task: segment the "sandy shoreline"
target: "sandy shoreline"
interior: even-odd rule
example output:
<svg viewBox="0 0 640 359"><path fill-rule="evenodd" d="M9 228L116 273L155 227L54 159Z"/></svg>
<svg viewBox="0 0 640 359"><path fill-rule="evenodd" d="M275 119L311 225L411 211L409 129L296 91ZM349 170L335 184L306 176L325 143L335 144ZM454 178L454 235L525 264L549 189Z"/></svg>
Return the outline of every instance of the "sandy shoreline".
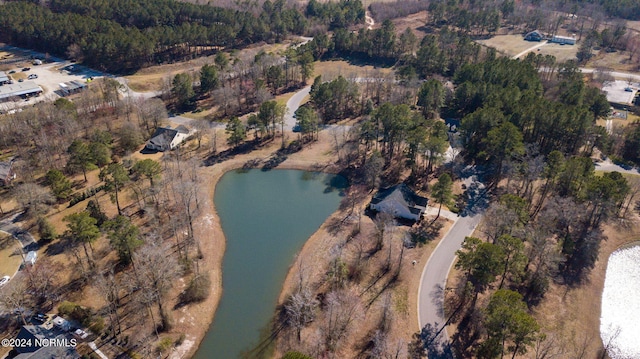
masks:
<svg viewBox="0 0 640 359"><path fill-rule="evenodd" d="M195 354L213 321L223 292L222 283L222 266L224 254L226 247L226 241L214 202L215 189L218 182L225 173L241 168L249 161L257 159L262 160L268 159L279 147L280 142L277 140L266 147L247 154L240 155L221 163L208 167L201 167L198 173L203 182L199 188L199 193L201 213L198 217L194 226L194 234L200 241L204 259L200 265L203 272L209 273L212 284L211 294L205 301L181 309L176 319L180 324L180 331L186 334L186 338L182 345L175 348L170 358L190 358ZM335 157L326 141L321 140L297 153L290 155L288 159L278 166L277 169L293 169L319 171L329 173L336 173L337 169L332 165L335 161ZM289 287L285 283L290 280L291 267L282 288ZM311 237L317 236L319 229Z"/></svg>

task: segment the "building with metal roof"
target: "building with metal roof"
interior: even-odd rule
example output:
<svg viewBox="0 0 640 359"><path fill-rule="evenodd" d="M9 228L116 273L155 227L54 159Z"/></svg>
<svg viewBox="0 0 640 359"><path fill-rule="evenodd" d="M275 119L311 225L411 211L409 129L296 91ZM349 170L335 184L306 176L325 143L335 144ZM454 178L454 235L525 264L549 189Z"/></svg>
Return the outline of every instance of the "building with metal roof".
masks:
<svg viewBox="0 0 640 359"><path fill-rule="evenodd" d="M16 97L25 98L33 96L37 96L43 92L43 89L34 82L32 81L26 81L0 86L0 101L7 101L12 99Z"/></svg>
<svg viewBox="0 0 640 359"><path fill-rule="evenodd" d="M0 86L10 83L11 80L10 79L6 73L2 71L0 71Z"/></svg>

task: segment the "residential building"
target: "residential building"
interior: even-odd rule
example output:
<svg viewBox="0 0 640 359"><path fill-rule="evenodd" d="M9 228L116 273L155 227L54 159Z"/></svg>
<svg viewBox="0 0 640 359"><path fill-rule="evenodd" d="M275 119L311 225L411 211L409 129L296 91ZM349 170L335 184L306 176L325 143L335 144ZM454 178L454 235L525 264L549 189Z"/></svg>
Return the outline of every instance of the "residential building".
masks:
<svg viewBox="0 0 640 359"><path fill-rule="evenodd" d="M161 127L157 128L151 139L147 142L146 147L148 150L165 151L172 150L185 141L190 134L190 130L181 125L174 129L167 127Z"/></svg>
<svg viewBox="0 0 640 359"><path fill-rule="evenodd" d="M391 214L396 218L400 218L415 221L419 221L426 210L428 203L428 199L420 196L410 189L406 184L403 183L398 185L379 191L373 198L370 204L370 209L380 212Z"/></svg>
<svg viewBox="0 0 640 359"><path fill-rule="evenodd" d="M530 32L525 35L524 40L531 41L541 41L545 38L544 37L538 30L535 30Z"/></svg>

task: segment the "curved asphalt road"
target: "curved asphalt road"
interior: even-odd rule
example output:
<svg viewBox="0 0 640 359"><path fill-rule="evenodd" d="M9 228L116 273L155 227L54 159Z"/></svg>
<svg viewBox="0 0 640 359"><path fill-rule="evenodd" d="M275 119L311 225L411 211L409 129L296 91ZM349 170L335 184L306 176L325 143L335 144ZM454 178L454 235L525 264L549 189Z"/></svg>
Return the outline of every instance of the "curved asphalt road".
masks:
<svg viewBox="0 0 640 359"><path fill-rule="evenodd" d="M307 86L297 92L287 101L286 105L287 109L284 118L285 125L285 129L292 130L296 123L296 119L293 117L295 113L302 103L306 96L310 95L311 86Z"/></svg>
<svg viewBox="0 0 640 359"><path fill-rule="evenodd" d="M461 217L458 217L454 224L440 242L424 266L420 282L418 297L418 315L419 329L430 323L436 331L440 331L446 323L444 312L444 291L448 274L456 256L456 251L460 248L465 237L471 235L482 219L484 210L487 205L486 191L483 184L477 181L476 176L472 175L464 180L467 186L469 195L468 205ZM448 336L444 329L438 338L442 341L448 341Z"/></svg>

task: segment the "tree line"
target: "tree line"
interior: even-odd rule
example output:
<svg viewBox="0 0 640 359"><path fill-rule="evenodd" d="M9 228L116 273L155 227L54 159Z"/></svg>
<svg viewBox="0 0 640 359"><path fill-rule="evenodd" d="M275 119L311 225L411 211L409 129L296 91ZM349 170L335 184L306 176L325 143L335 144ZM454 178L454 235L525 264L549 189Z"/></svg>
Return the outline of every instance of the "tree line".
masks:
<svg viewBox="0 0 640 359"><path fill-rule="evenodd" d="M124 0L113 3L96 0L85 1L61 0L42 5L24 1L9 2L0 7L0 26L3 41L60 56L68 56L98 69L118 72L129 71L151 64L188 59L199 53L212 51L221 48L234 48L262 41L280 41L289 34L303 34L309 26L309 21L299 9L285 6L284 0L266 1L263 5L263 10L258 17L248 12L168 0L157 3L128 1ZM331 11L340 11L344 14L339 25L346 26L363 21L364 11L359 1L343 1L331 7ZM328 19L323 9L330 5L317 5L310 15L312 23L330 23L334 18Z"/></svg>

